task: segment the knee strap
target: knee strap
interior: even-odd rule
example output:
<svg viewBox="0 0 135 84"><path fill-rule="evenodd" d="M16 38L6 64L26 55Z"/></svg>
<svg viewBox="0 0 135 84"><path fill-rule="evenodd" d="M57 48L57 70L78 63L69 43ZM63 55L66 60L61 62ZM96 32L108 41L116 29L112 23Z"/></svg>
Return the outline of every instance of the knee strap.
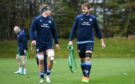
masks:
<svg viewBox="0 0 135 84"><path fill-rule="evenodd" d="M92 55L91 53L90 53L85 53L85 57L90 57L91 59Z"/></svg>
<svg viewBox="0 0 135 84"><path fill-rule="evenodd" d="M44 60L44 55L38 54L37 53L37 58L40 60Z"/></svg>
<svg viewBox="0 0 135 84"><path fill-rule="evenodd" d="M54 60L54 54L55 56L54 51L55 50L48 50L47 55L48 53L48 58L49 56L50 60Z"/></svg>

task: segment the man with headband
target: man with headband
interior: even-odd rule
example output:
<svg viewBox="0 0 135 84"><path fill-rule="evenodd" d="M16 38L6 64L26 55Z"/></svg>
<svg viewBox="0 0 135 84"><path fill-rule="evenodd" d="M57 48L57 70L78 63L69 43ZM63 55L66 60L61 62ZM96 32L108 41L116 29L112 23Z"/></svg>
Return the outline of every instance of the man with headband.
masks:
<svg viewBox="0 0 135 84"><path fill-rule="evenodd" d="M59 48L58 39L58 37L55 26L55 22L53 20L50 16L51 12L48 6L44 6L46 7L43 7L41 11L41 15L38 16L34 18L32 24L31 23L30 33L30 37L32 41L31 44L33 46L37 45L36 46L36 50L37 56L39 63L39 67L38 65L39 69L40 76L41 80L40 78L40 83L43 83L44 81L44 53L47 53L48 61L46 76L46 82L51 82L50 78L51 72L51 70L53 66L54 57L55 55L53 45L53 40L52 40L54 37L54 40L56 48ZM34 39L34 35L35 31L37 36L36 39L35 41Z"/></svg>

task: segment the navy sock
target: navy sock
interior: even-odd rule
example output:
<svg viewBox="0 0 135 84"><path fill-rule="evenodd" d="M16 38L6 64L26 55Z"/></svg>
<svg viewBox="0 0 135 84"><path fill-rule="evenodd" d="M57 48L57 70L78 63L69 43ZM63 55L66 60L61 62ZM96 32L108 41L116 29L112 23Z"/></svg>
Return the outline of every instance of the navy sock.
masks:
<svg viewBox="0 0 135 84"><path fill-rule="evenodd" d="M50 77L51 71L49 70L47 70L46 75L49 75Z"/></svg>
<svg viewBox="0 0 135 84"><path fill-rule="evenodd" d="M44 73L42 72L40 72L40 77L44 79Z"/></svg>
<svg viewBox="0 0 135 84"><path fill-rule="evenodd" d="M80 66L81 66L82 72L84 76L85 74L84 70L85 68L85 64L86 66L85 62L82 62Z"/></svg>
<svg viewBox="0 0 135 84"><path fill-rule="evenodd" d="M85 67L84 72L85 74L84 75L85 77L89 77L91 69L91 62L85 62Z"/></svg>

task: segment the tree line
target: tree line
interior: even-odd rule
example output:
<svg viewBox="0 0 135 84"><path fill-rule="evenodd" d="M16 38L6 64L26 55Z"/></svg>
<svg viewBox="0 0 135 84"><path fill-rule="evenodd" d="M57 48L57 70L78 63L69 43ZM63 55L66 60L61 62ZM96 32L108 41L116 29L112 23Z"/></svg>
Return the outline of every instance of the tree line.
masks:
<svg viewBox="0 0 135 84"><path fill-rule="evenodd" d="M99 25L104 34L105 37L112 37L119 36L126 37L129 35L135 34L135 1L133 0L100 0L102 1L101 3L97 3L96 0L1 0L0 3L0 40L11 40L15 39L15 36L13 32L13 27L16 25L18 25L25 30L29 38L29 30L31 22L33 18L34 17L40 14L40 10L39 9L42 4L49 4L52 10L52 16L56 22L57 30L59 33L59 37L62 38L67 38L69 37L69 33L71 29L74 19L76 15L81 13L80 6L81 8L81 4L87 2L91 4L91 13L97 16L99 23Z"/></svg>

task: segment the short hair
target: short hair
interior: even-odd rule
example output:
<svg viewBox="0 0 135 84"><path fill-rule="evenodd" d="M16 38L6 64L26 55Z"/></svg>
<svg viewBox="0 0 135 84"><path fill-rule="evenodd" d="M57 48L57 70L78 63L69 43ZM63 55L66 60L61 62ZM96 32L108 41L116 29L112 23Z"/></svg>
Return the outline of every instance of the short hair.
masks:
<svg viewBox="0 0 135 84"><path fill-rule="evenodd" d="M14 29L14 31L20 31L20 27L19 26L15 26Z"/></svg>
<svg viewBox="0 0 135 84"><path fill-rule="evenodd" d="M48 10L50 10L50 6L49 8L48 4L43 4L41 5L40 6L40 10L39 8L40 13L42 13Z"/></svg>
<svg viewBox="0 0 135 84"><path fill-rule="evenodd" d="M20 29L20 27L18 26L14 26L14 28L16 28Z"/></svg>
<svg viewBox="0 0 135 84"><path fill-rule="evenodd" d="M83 3L81 7L87 7L89 10L90 8L91 7L89 3L84 3L84 5Z"/></svg>

